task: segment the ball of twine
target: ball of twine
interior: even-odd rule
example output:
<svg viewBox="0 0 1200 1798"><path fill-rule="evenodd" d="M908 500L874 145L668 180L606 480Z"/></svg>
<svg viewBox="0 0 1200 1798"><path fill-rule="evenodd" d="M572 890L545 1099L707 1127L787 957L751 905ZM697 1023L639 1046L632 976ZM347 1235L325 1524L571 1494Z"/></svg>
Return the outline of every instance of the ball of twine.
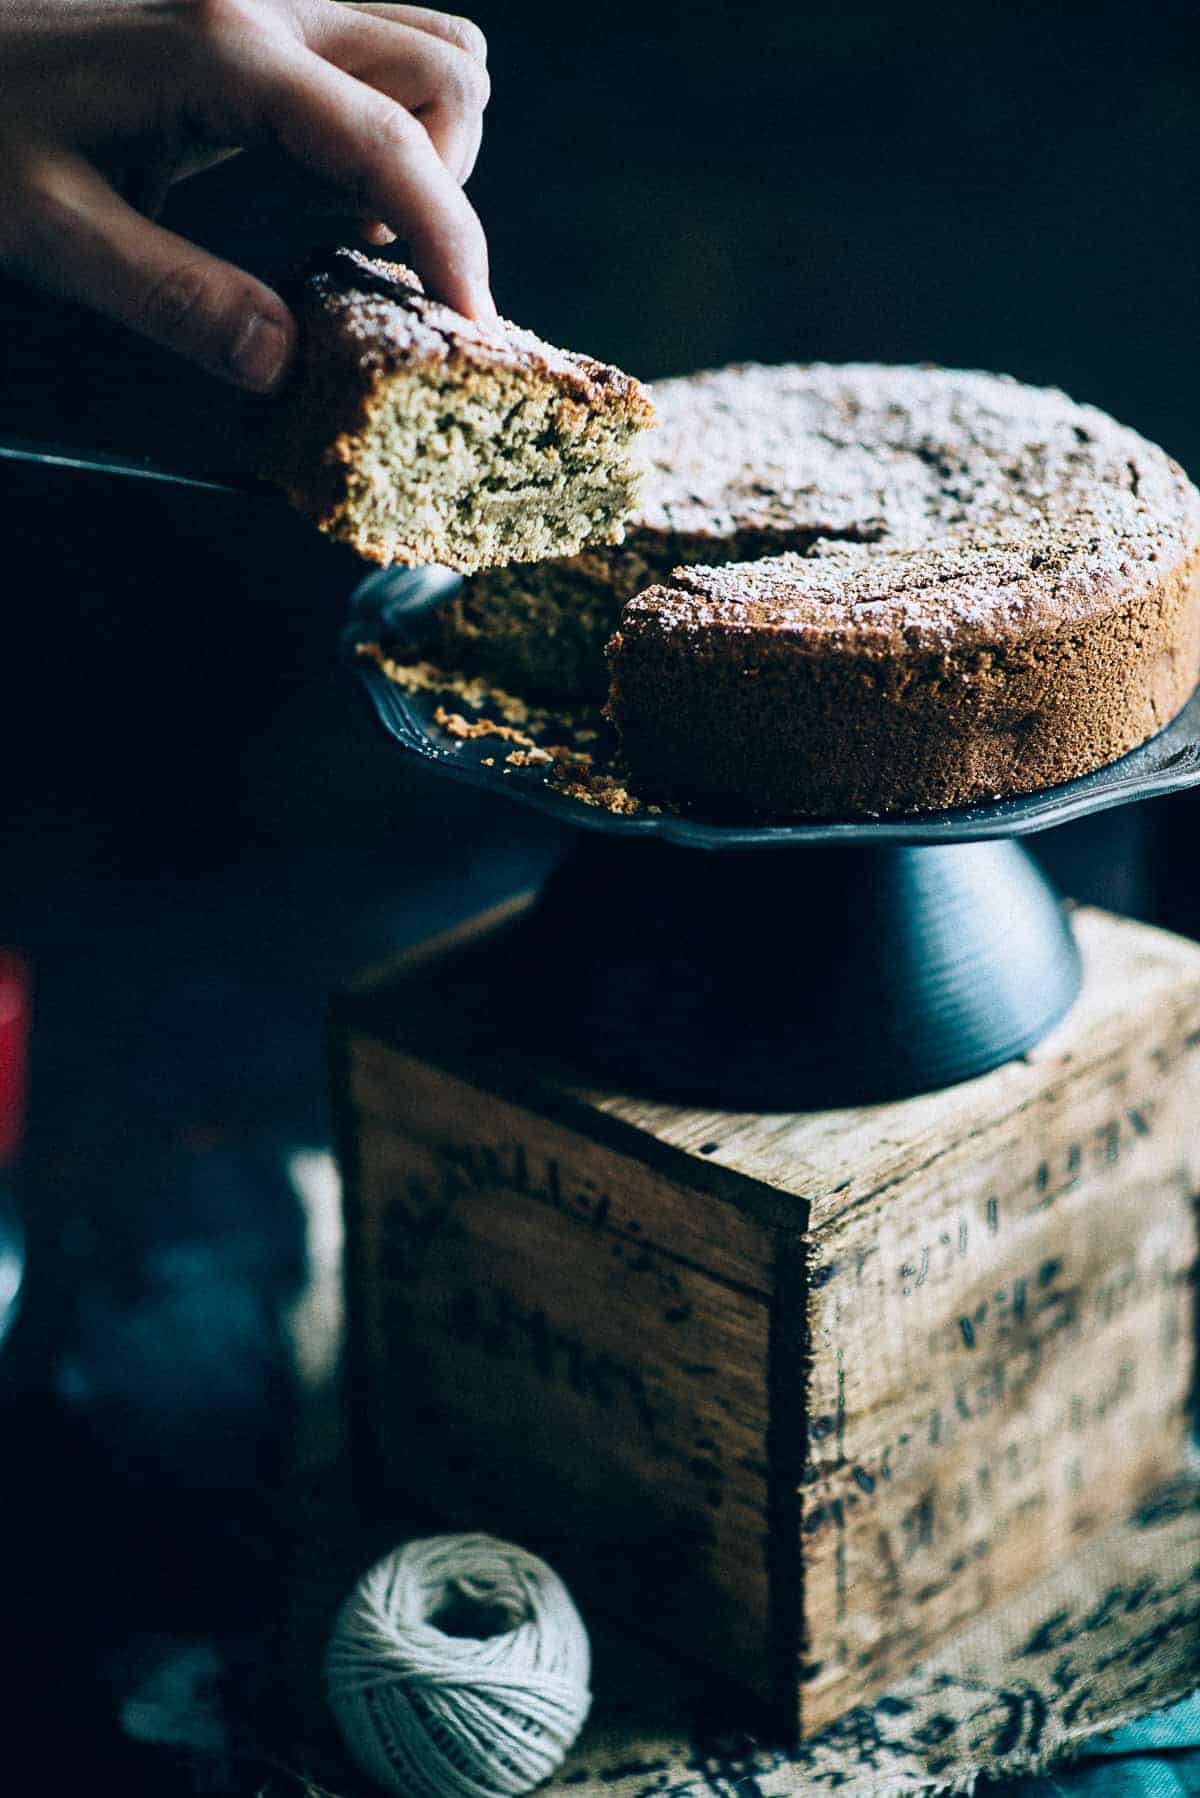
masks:
<svg viewBox="0 0 1200 1798"><path fill-rule="evenodd" d="M410 1541L365 1573L338 1616L326 1658L327 1693L347 1746L363 1770L405 1798L508 1798L527 1791L554 1772L579 1733L590 1707L590 1653L586 1629L564 1585L545 1562L515 1546L480 1533Z"/></svg>

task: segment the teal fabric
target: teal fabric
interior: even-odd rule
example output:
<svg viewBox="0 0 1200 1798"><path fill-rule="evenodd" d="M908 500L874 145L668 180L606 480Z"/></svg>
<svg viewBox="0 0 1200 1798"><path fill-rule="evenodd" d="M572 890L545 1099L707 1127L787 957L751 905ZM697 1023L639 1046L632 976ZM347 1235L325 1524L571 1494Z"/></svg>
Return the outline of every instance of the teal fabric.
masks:
<svg viewBox="0 0 1200 1798"><path fill-rule="evenodd" d="M989 1784L980 1788L994 1798L1200 1798L1200 1695L1090 1742L1082 1758L1067 1768L1041 1777Z"/></svg>
<svg viewBox="0 0 1200 1798"><path fill-rule="evenodd" d="M1156 1713L1096 1740L1089 1748L1089 1753L1118 1755L1143 1754L1148 1750L1183 1750L1200 1747L1200 1693L1168 1710Z"/></svg>

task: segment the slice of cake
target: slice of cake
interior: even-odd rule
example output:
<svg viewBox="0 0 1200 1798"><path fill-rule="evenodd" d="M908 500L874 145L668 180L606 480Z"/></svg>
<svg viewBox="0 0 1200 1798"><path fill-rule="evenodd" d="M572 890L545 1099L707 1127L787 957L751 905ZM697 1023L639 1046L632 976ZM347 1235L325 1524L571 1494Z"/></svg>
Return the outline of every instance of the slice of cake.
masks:
<svg viewBox="0 0 1200 1798"><path fill-rule="evenodd" d="M297 372L278 408L266 472L328 534L378 564L440 565L461 571L573 554L587 545L620 543L641 482L635 443L655 417L641 384L613 367L558 349L510 323L477 324L429 297L410 270L343 248L324 259L304 280L296 306L302 336Z"/></svg>

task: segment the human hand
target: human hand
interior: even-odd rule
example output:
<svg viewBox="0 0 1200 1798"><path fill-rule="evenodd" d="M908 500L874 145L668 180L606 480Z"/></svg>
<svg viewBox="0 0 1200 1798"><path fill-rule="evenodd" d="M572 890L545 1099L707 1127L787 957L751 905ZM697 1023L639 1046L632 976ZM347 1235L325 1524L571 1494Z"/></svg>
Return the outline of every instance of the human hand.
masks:
<svg viewBox="0 0 1200 1798"><path fill-rule="evenodd" d="M0 268L90 306L245 388L267 393L284 380L294 347L295 323L281 298L262 282L153 222L172 184L244 147L267 147L299 167L322 194L362 220L364 233L374 244L405 238L410 259L433 293L472 317L492 318L485 234L462 189L477 155L488 92L484 37L470 22L418 6L347 3L343 0L0 0Z"/></svg>

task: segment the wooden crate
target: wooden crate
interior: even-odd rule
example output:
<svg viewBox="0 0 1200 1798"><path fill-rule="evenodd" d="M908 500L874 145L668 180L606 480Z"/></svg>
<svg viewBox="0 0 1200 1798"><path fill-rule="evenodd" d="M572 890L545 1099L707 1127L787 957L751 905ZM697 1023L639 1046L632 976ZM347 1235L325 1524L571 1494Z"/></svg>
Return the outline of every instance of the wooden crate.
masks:
<svg viewBox="0 0 1200 1798"><path fill-rule="evenodd" d="M525 928L517 908L494 915L361 985L334 1008L334 1075L347 1203L351 1385L366 1487L375 1506L416 1497L441 1519L505 1532L551 1556L590 1606L604 1606L736 1679L802 1736L890 1687L967 1621L1007 1603L1180 1470L1188 1457L1200 1116L1200 947L1098 912L1078 914L1086 987L1070 1018L1030 1056L958 1088L886 1106L807 1114L748 1115L653 1103L592 1084L557 1063L551 1042L530 1043L515 967Z"/></svg>

